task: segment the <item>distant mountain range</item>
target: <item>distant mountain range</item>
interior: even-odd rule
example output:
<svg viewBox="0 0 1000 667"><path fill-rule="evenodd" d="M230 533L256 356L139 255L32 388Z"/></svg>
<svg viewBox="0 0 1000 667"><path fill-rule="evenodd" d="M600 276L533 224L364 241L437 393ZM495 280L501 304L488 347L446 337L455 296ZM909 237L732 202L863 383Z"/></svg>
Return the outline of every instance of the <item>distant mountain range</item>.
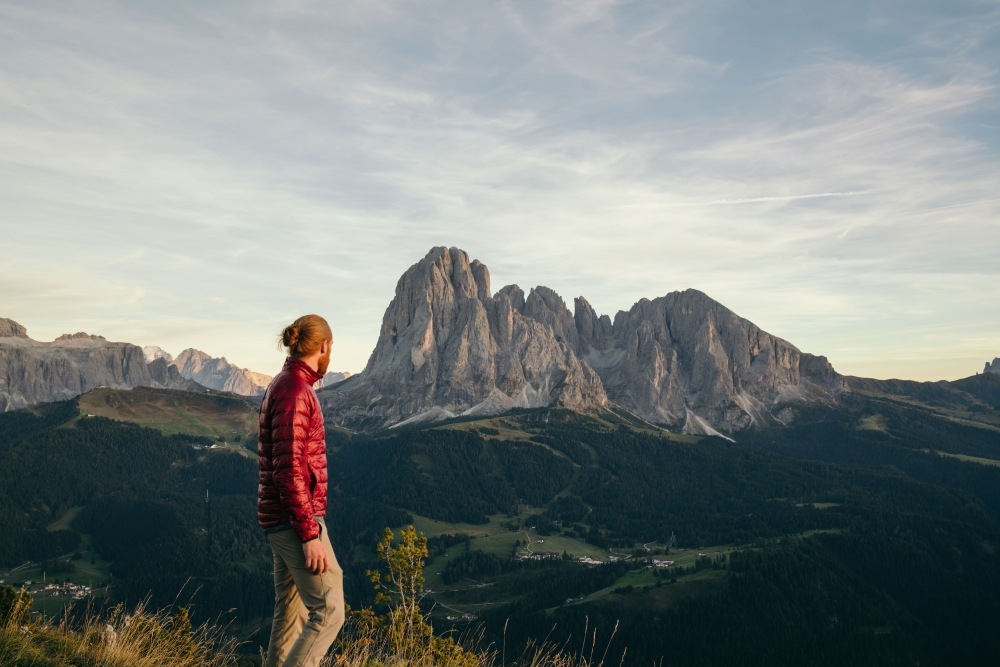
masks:
<svg viewBox="0 0 1000 667"><path fill-rule="evenodd" d="M899 382L845 377L836 372L825 357L804 353L790 343L764 331L701 292L691 289L641 301L614 316L598 315L584 297L575 298L573 313L557 293L541 285L526 294L515 284L492 293L488 268L458 248L436 247L402 275L384 317L378 341L364 371L319 393L329 421L354 429L397 427L452 418L497 415L518 408L557 406L583 411L623 409L655 425L694 434L730 435L755 426L788 423L805 404L835 405L844 393L892 394ZM931 390L946 393L951 402L977 406L981 399L958 388ZM908 392L921 391L918 383L905 383ZM986 371L1000 372L998 359Z"/></svg>
<svg viewBox="0 0 1000 667"><path fill-rule="evenodd" d="M224 358L214 358L202 351L189 348L181 352L172 362L182 377L191 379L208 388L249 396L258 396L263 394L271 379L271 376L259 373L235 366Z"/></svg>
<svg viewBox="0 0 1000 667"><path fill-rule="evenodd" d="M152 387L193 391L216 390L251 397L262 396L272 377L236 366L223 357L217 358L192 348L185 349L176 358L159 346L139 347L130 343L112 342L101 336L83 333L65 334L50 342L37 341L30 338L25 327L11 319L0 318L0 413L41 403L73 398L101 386L113 388ZM348 379L352 374L344 372L330 372L323 381L326 386Z"/></svg>
<svg viewBox="0 0 1000 667"><path fill-rule="evenodd" d="M0 412L11 410L39 403L71 398L99 386L121 387L156 386L191 390L195 384L186 380L160 360L153 364L148 364L140 347L126 343L109 342L102 337L80 333L63 335L51 342L39 342L28 337L26 329L12 320L0 318Z"/></svg>
<svg viewBox="0 0 1000 667"><path fill-rule="evenodd" d="M129 343L111 342L100 336L83 333L66 334L51 342L39 342L28 337L26 328L11 319L0 318L0 413L40 403L72 398L100 386L116 388L153 387L199 391L210 389L252 396L261 395L271 377L234 366L223 358L217 359L197 350L187 349L175 359L161 349L154 347L143 349Z"/></svg>
<svg viewBox="0 0 1000 667"><path fill-rule="evenodd" d="M763 330L701 292L691 289L641 301L611 317L597 314L584 297L575 298L572 313L559 295L543 285L525 292L515 284L492 293L488 268L458 248L437 247L402 274L386 312L374 351L361 374L327 373L319 395L329 422L357 430L434 422L459 416L493 416L520 408L563 407L578 411L624 410L651 424L692 434L731 435L749 428L790 422L802 406L813 404L835 405L846 392L890 395L904 386L908 395L946 391L950 404L975 404L979 399L958 388L924 389L940 384L873 380L840 376L824 357L801 352L796 346ZM82 333L62 336L51 343L33 341L19 323L0 317L0 411L76 396L98 386L124 388L137 386L226 391L248 396L261 396L271 378L189 348L175 357L155 345L144 349ZM985 373L1000 373L1000 358L986 364Z"/></svg>

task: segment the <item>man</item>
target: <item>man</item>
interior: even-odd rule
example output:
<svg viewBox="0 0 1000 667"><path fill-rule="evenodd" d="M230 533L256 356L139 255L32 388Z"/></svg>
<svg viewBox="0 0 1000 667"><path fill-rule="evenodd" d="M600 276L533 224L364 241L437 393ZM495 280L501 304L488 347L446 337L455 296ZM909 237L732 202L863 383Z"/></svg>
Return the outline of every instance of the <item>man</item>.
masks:
<svg viewBox="0 0 1000 667"><path fill-rule="evenodd" d="M286 361L267 389L260 409L258 453L259 469L258 520L273 551L274 565L275 606L266 667L314 667L323 658L344 623L343 573L335 557L325 523L328 480L324 421L313 385L324 376L328 367L332 345L332 333L326 320L317 315L304 315L282 331L281 342L288 350Z"/></svg>

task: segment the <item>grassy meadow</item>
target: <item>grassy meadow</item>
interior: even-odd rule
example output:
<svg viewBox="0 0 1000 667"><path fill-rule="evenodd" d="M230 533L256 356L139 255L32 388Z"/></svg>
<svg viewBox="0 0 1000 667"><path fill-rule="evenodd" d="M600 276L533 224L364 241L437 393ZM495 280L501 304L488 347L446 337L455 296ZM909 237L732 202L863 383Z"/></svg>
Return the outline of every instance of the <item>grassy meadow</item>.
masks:
<svg viewBox="0 0 1000 667"><path fill-rule="evenodd" d="M258 405L253 399L213 391L202 394L154 388L139 387L129 390L98 388L79 397L81 417L96 416L133 423L158 430L166 435L181 434L205 437L239 447L239 443L255 442L258 424Z"/></svg>

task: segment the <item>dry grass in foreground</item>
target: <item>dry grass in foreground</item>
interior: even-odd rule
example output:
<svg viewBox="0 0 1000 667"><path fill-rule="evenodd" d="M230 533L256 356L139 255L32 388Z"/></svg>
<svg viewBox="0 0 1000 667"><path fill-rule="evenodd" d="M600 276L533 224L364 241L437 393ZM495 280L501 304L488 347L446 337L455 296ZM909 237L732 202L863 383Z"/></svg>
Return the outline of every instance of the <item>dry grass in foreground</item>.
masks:
<svg viewBox="0 0 1000 667"><path fill-rule="evenodd" d="M33 620L30 614L31 599L27 594L8 587L0 591L0 665L8 667L226 667L237 665L236 642L224 636L220 627L208 625L192 628L185 609L180 607L174 615L163 611L151 612L142 603L129 612L121 604L104 615L93 613L78 622Z"/></svg>
<svg viewBox="0 0 1000 667"><path fill-rule="evenodd" d="M4 667L235 667L257 663L238 653L238 643L226 637L221 626L205 624L193 629L185 608L179 607L175 612L149 611L142 603L130 612L120 605L105 613L90 612L80 621L49 622L30 618L31 598L26 592L3 586L0 590L0 664ZM321 667L610 667L624 664L624 654L620 662L607 664L607 649L600 653L596 633L587 633L578 653L545 642L527 647L519 656L507 656L504 649L481 648L475 637L436 636L419 603L424 589L422 569L427 553L425 537L410 527L402 531L396 544L392 532L387 529L377 551L387 570L368 572L378 594L377 601L387 611L379 616L370 608L351 613L348 623ZM613 635L602 642L610 645Z"/></svg>
<svg viewBox="0 0 1000 667"><path fill-rule="evenodd" d="M598 656L599 644L609 645L611 637L601 643L594 633L587 636L578 653L568 650L567 646L557 646L550 643L530 644L518 656L505 656L501 649L477 649L475 640L453 642L445 640L452 650L444 652L426 645L422 650L401 653L391 648L392 643L382 634L350 625L334 647L333 655L324 660L321 667L620 667L625 664L625 656L620 656L619 662L609 662L607 652Z"/></svg>
<svg viewBox="0 0 1000 667"><path fill-rule="evenodd" d="M191 627L183 613L151 612L141 605L128 612L119 605L103 618L93 615L76 624L29 621L30 599L24 596L0 618L0 666L12 667L235 667L252 663L247 657L238 655L236 642L223 636L220 628L209 626ZM427 641L403 651L393 648L390 628L363 628L361 623L351 622L337 641L330 656L323 661L322 667L613 667L624 664L624 655L619 662L606 663L607 655L597 655L598 637L591 635L579 653L549 644L531 645L517 657L505 656L493 649L462 648L476 642Z"/></svg>

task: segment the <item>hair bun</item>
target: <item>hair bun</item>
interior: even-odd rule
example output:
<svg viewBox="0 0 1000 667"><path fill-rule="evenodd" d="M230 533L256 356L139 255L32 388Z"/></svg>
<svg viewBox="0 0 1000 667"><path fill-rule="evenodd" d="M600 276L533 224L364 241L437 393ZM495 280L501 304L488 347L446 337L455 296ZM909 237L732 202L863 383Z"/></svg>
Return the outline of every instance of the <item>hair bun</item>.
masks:
<svg viewBox="0 0 1000 667"><path fill-rule="evenodd" d="M332 332L326 320L318 315L312 314L301 316L291 324L284 328L279 335L279 339L282 345L288 348L289 357L301 358L311 355L320 350L324 341L332 341Z"/></svg>
<svg viewBox="0 0 1000 667"><path fill-rule="evenodd" d="M284 329L282 339L283 344L287 347L292 347L298 342L300 335L299 326L291 325Z"/></svg>

